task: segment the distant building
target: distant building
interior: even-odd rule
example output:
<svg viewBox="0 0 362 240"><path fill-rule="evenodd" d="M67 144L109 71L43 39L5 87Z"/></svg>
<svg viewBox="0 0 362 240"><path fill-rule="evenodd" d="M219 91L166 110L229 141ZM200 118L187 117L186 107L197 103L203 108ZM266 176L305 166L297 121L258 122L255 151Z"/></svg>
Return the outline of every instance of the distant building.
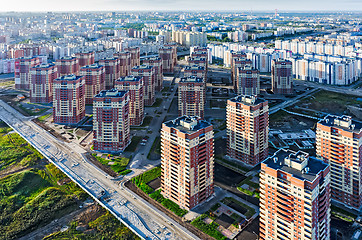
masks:
<svg viewBox="0 0 362 240"><path fill-rule="evenodd" d="M39 58L35 57L22 57L15 60L15 87L16 89L29 90L30 78L31 78L30 71L31 68L36 66L40 64L40 62Z"/></svg>
<svg viewBox="0 0 362 240"><path fill-rule="evenodd" d="M208 199L214 192L214 186L213 182L214 176L213 170L214 162L214 149L213 128L211 124L203 120L199 120L195 117L182 116L174 120L163 123L161 133L161 166L162 170L161 177L161 183L162 195L166 198L171 200L178 204L182 209L191 209Z"/></svg>
<svg viewBox="0 0 362 240"><path fill-rule="evenodd" d="M155 70L155 90L157 91L161 91L163 87L163 72L162 59L158 57L151 57L153 58L148 58L143 61L143 63L144 65L153 66Z"/></svg>
<svg viewBox="0 0 362 240"><path fill-rule="evenodd" d="M69 75L60 77L54 80L53 87L53 118L55 123L68 125L72 125L76 124L82 120L85 116L85 80L84 76Z"/></svg>
<svg viewBox="0 0 362 240"><path fill-rule="evenodd" d="M74 57L64 57L59 59L57 59L55 64L56 64L58 70L59 76L64 76L73 74L78 76L80 68L78 58Z"/></svg>
<svg viewBox="0 0 362 240"><path fill-rule="evenodd" d="M251 60L246 60L246 54L242 52L239 52L231 51L231 61L230 59L231 67L231 80L233 84L235 92L236 90L236 85L237 73L238 67L243 67L247 64L243 64L242 66L236 66L235 64L235 60L237 59L244 58L244 59L249 62L246 62L250 65L252 65Z"/></svg>
<svg viewBox="0 0 362 240"><path fill-rule="evenodd" d="M132 126L138 126L142 124L144 117L144 94L143 77L141 76L136 77L134 76L128 76L126 77L120 77L122 78L116 80L115 83L115 88L122 91L128 91L129 99L129 124Z"/></svg>
<svg viewBox="0 0 362 240"><path fill-rule="evenodd" d="M162 65L164 74L165 73L170 74L174 72L174 67L173 52L173 48L171 47L161 47L159 50L159 56L162 60Z"/></svg>
<svg viewBox="0 0 362 240"><path fill-rule="evenodd" d="M57 67L53 64L42 64L34 67L30 69L31 80L30 83L30 103L52 103L53 99L53 82L58 76Z"/></svg>
<svg viewBox="0 0 362 240"><path fill-rule="evenodd" d="M131 53L127 52L120 52L113 55L120 60L119 65L120 63L120 77L124 77L130 75L131 69Z"/></svg>
<svg viewBox="0 0 362 240"><path fill-rule="evenodd" d="M247 65L242 68L238 69L236 86L238 95L259 95L260 93L260 80L259 71L253 68L249 65Z"/></svg>
<svg viewBox="0 0 362 240"><path fill-rule="evenodd" d="M114 89L110 90L106 90L102 91L94 97L93 110L93 142L94 150L97 151L111 153L115 153L122 152L130 144L130 130L128 113L129 115L129 99L127 91L121 91Z"/></svg>
<svg viewBox="0 0 362 240"><path fill-rule="evenodd" d="M129 52L131 55L131 68L136 67L134 66L139 66L140 64L140 48L138 47L128 47L130 48L125 48L124 51Z"/></svg>
<svg viewBox="0 0 362 240"><path fill-rule="evenodd" d="M81 67L94 64L95 60L95 53L93 52L88 52L86 53L76 53L75 56L78 60L79 62L79 66Z"/></svg>
<svg viewBox="0 0 362 240"><path fill-rule="evenodd" d="M268 157L268 142L269 120L269 116L268 101L252 96L238 96L227 101L226 117L227 139L227 153L230 157L250 165L254 166Z"/></svg>
<svg viewBox="0 0 362 240"><path fill-rule="evenodd" d="M335 201L339 202L344 205L360 211L362 204L361 176L362 152L362 123L355 121L349 116L335 116L329 115L317 123L316 138L316 155L330 165L331 169L331 198Z"/></svg>
<svg viewBox="0 0 362 240"><path fill-rule="evenodd" d="M96 64L92 64L92 65L85 66L80 69L80 75L85 77L85 103L88 104L93 104L93 97L101 91L105 89L105 70L104 66Z"/></svg>
<svg viewBox="0 0 362 240"><path fill-rule="evenodd" d="M244 58L246 57L243 57L239 58L233 58L232 61L232 70L231 68L232 76L232 81L235 93L237 91L238 85L237 87L238 81L238 75L240 67L241 69L245 67L246 66L250 66L252 65L252 61L249 59Z"/></svg>
<svg viewBox="0 0 362 240"><path fill-rule="evenodd" d="M151 66L143 65L139 66L137 66L132 68L131 73L134 77L135 76L143 77L144 91L144 104L147 106L152 106L155 102L155 76L156 78L155 72L155 68Z"/></svg>
<svg viewBox="0 0 362 240"><path fill-rule="evenodd" d="M177 64L177 44L175 43L170 43L163 45L166 47L171 47L172 49L172 57L174 66L178 65Z"/></svg>
<svg viewBox="0 0 362 240"><path fill-rule="evenodd" d="M181 45L186 47L197 46L205 46L207 43L207 36L206 32L199 32L181 31L173 31L172 34L172 41L177 43Z"/></svg>
<svg viewBox="0 0 362 240"><path fill-rule="evenodd" d="M304 152L295 152L290 150L280 149L272 156L261 163L260 182L260 212L259 239L263 240L274 239L293 239L316 240L330 240L330 167L325 163L315 158Z"/></svg>
<svg viewBox="0 0 362 240"><path fill-rule="evenodd" d="M99 61L99 64L105 67L105 88L108 90L113 88L114 86L114 81L120 77L120 59L113 57L114 58L109 58L103 59Z"/></svg>
<svg viewBox="0 0 362 240"><path fill-rule="evenodd" d="M271 75L272 79L272 89L273 93L278 94L292 94L293 92L292 62L287 60L277 59L279 60L273 60L272 63L272 71Z"/></svg>
<svg viewBox="0 0 362 240"><path fill-rule="evenodd" d="M205 91L205 86L202 78L198 78L194 76L188 76L190 77L181 78L179 82L178 91L178 108L179 116L196 116L204 119L204 114L205 96L206 92Z"/></svg>

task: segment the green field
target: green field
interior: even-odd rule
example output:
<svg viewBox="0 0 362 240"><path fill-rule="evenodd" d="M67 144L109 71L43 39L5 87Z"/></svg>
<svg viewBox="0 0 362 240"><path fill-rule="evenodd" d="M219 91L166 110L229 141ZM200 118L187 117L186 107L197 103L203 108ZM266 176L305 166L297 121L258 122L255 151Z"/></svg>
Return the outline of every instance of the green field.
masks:
<svg viewBox="0 0 362 240"><path fill-rule="evenodd" d="M131 159L123 157L109 158L108 159L107 154L103 154L102 156L97 156L97 154L92 154L99 162L106 166L108 166L114 171L122 175L125 175L129 173L131 171L127 169L126 168L130 160Z"/></svg>
<svg viewBox="0 0 362 240"><path fill-rule="evenodd" d="M0 171L6 169L6 168L15 166L26 167L34 165L39 160L42 158L42 155L38 152L16 133L12 132L12 128L7 127L3 122L0 127Z"/></svg>
<svg viewBox="0 0 362 240"><path fill-rule="evenodd" d="M125 150L125 151L130 152L134 152L136 149L139 143L142 139L144 137L138 136L133 136L131 140L131 142L127 147Z"/></svg>
<svg viewBox="0 0 362 240"><path fill-rule="evenodd" d="M0 239L15 239L49 223L53 220L71 212L78 208L78 201L86 198L87 194L74 183L69 180L64 174L53 165L49 164L44 170L35 169L27 170L7 176L7 177L0 179Z"/></svg>
<svg viewBox="0 0 362 240"><path fill-rule="evenodd" d="M88 223L87 226L88 230L85 232L77 231L76 228L78 224L76 221L72 223L69 229L63 232L59 231L44 238L44 240L78 240L82 239L93 240L110 240L114 239L127 240L137 240L141 239L137 236L130 230L119 222L114 216L107 212L93 221Z"/></svg>

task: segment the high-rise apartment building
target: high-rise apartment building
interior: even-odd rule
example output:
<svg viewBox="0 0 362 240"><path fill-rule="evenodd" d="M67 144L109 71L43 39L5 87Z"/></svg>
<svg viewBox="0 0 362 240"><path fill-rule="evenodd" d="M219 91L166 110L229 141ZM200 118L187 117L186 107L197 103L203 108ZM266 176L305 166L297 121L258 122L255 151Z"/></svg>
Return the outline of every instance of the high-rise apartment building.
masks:
<svg viewBox="0 0 362 240"><path fill-rule="evenodd" d="M204 67L206 70L207 68L207 64L208 66L207 59L208 58L202 57L190 57L188 60L188 65L191 66L196 65Z"/></svg>
<svg viewBox="0 0 362 240"><path fill-rule="evenodd" d="M29 90L30 79L31 79L30 69L40 64L40 62L39 58L35 57L22 57L15 60L15 87L16 89Z"/></svg>
<svg viewBox="0 0 362 240"><path fill-rule="evenodd" d="M138 126L142 124L144 117L144 94L143 77L139 76L138 77L132 76L126 76L116 80L115 83L115 89L117 89L123 91L128 91L129 99L129 124L132 126Z"/></svg>
<svg viewBox="0 0 362 240"><path fill-rule="evenodd" d="M64 57L59 59L57 59L55 64L56 64L58 70L59 76L64 76L73 74L78 76L80 68L78 58L74 57Z"/></svg>
<svg viewBox="0 0 362 240"><path fill-rule="evenodd" d="M84 95L85 87L85 80L84 76L67 75L58 78L54 80L53 85L53 118L55 123L61 124L72 125L76 124L82 120L85 116L85 93Z"/></svg>
<svg viewBox="0 0 362 240"><path fill-rule="evenodd" d="M259 72L258 70L253 68L249 65L247 65L242 68L238 68L236 87L238 96L239 95L259 95L260 93L260 79Z"/></svg>
<svg viewBox="0 0 362 240"><path fill-rule="evenodd" d="M99 61L99 64L105 67L105 89L107 89L108 90L113 88L114 86L114 81L120 77L120 59L115 57L111 58L109 58L103 59Z"/></svg>
<svg viewBox="0 0 362 240"><path fill-rule="evenodd" d="M148 58L143 61L143 64L149 66L153 66L155 70L155 90L157 91L161 91L163 87L163 74L162 59L158 57L150 57L152 58Z"/></svg>
<svg viewBox="0 0 362 240"><path fill-rule="evenodd" d="M181 78L179 82L178 91L178 108L179 116L196 116L201 118L205 118L204 117L205 93L206 95L204 82L202 78L198 78L194 76L189 77Z"/></svg>
<svg viewBox="0 0 362 240"><path fill-rule="evenodd" d="M172 49L172 57L174 66L178 65L177 64L177 44L175 43L170 43L163 45L166 47L171 47Z"/></svg>
<svg viewBox="0 0 362 240"><path fill-rule="evenodd" d="M53 82L58 76L57 67L53 64L40 64L30 69L31 80L30 83L30 103L51 103L53 100Z"/></svg>
<svg viewBox="0 0 362 240"><path fill-rule="evenodd" d="M94 97L93 110L93 142L94 150L97 151L111 153L118 153L123 151L130 144L130 130L128 112L129 114L129 100L127 91L121 91L114 89L110 90L104 90L102 91Z"/></svg>
<svg viewBox="0 0 362 240"><path fill-rule="evenodd" d="M127 52L119 52L115 54L114 53L114 57L118 58L120 60L119 65L120 63L120 77L124 77L129 75L131 71L131 53Z"/></svg>
<svg viewBox="0 0 362 240"><path fill-rule="evenodd" d="M278 94L291 94L293 93L292 62L288 60L279 59L275 59L273 60L272 61L272 70L271 74L272 80L272 89L273 93Z"/></svg>
<svg viewBox="0 0 362 240"><path fill-rule="evenodd" d="M91 64L93 65L88 65L81 68L80 71L80 75L85 77L85 103L88 104L93 104L93 97L101 91L105 89L105 70L104 66L96 64Z"/></svg>
<svg viewBox="0 0 362 240"><path fill-rule="evenodd" d="M254 166L268 157L268 144L269 122L269 116L268 101L254 96L242 95L244 96L238 96L227 101L226 117L227 137L227 152L228 156L245 163Z"/></svg>
<svg viewBox="0 0 362 240"><path fill-rule="evenodd" d="M246 59L246 54L242 52L236 52L232 51L231 54L231 62L230 60L231 66L231 80L233 84L235 91L236 89L236 85L234 83L236 82L237 76L237 68L234 63L235 59L237 59L241 58ZM248 64L252 65L252 63L250 63ZM244 67L242 66L241 66L239 67Z"/></svg>
<svg viewBox="0 0 362 240"><path fill-rule="evenodd" d="M140 48L138 47L128 47L130 48L125 48L124 51L129 52L131 55L131 68L136 67L134 66L139 66L140 64Z"/></svg>
<svg viewBox="0 0 362 240"><path fill-rule="evenodd" d="M81 67L94 64L95 60L95 53L93 52L88 52L84 53L76 53L75 56L77 59L78 57L79 65Z"/></svg>
<svg viewBox="0 0 362 240"><path fill-rule="evenodd" d="M206 71L205 67L197 65L192 65L194 66L185 66L184 71L184 77L194 76L198 78L202 78L205 83L206 83Z"/></svg>
<svg viewBox="0 0 362 240"><path fill-rule="evenodd" d="M330 165L331 171L331 196L332 200L340 202L342 204L357 210L361 209L362 201L362 192L361 188L362 180L361 174L362 156L362 123L355 121L349 116L337 116L329 115L317 123L316 138L316 155Z"/></svg>
<svg viewBox="0 0 362 240"><path fill-rule="evenodd" d="M304 152L296 152L284 149L280 149L272 156L261 163L260 182L260 230L259 239L264 240L284 239L299 240L330 240L330 169L328 165Z"/></svg>
<svg viewBox="0 0 362 240"><path fill-rule="evenodd" d="M163 73L170 74L174 72L174 67L173 52L173 48L171 47L164 47L166 46L159 48L159 56L162 60Z"/></svg>
<svg viewBox="0 0 362 240"><path fill-rule="evenodd" d="M132 68L131 73L134 77L135 76L143 77L144 93L144 104L147 106L152 106L155 102L155 68L151 66L143 65L139 66L137 66Z"/></svg>
<svg viewBox="0 0 362 240"><path fill-rule="evenodd" d="M161 183L162 195L178 204L182 209L191 209L208 199L214 193L214 186L213 182L214 176L213 170L214 166L214 151L213 128L211 124L205 121L192 117L182 116L174 120L163 123L161 133Z"/></svg>
<svg viewBox="0 0 362 240"><path fill-rule="evenodd" d="M243 68L248 65L248 66L252 66L252 60L244 58L233 58L232 61L232 68L231 70L232 74L231 76L234 89L235 92L237 92L238 76L238 72L239 68Z"/></svg>

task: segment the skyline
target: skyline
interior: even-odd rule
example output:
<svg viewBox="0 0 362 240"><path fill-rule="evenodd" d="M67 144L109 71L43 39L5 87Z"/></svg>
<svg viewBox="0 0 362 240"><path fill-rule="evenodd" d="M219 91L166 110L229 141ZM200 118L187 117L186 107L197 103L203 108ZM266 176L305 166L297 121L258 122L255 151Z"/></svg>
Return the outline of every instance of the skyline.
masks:
<svg viewBox="0 0 362 240"><path fill-rule="evenodd" d="M96 0L64 0L60 2L53 2L42 0L35 0L30 2L25 0L14 0L11 5L5 3L2 7L1 12L7 12L11 11L18 12L43 12L50 11L59 12L70 11L74 12L79 11L183 11L187 10L192 11L239 11L243 12L256 11L274 11L275 8L279 11L358 11L362 11L362 1L356 0L340 1L336 0L326 1L327 0L319 1L307 0L302 2L298 1L277 0L272 2L265 0L248 1L230 0L226 1L210 0L201 0L196 2L191 0L185 0L176 2L172 2L164 0L105 0L101 2Z"/></svg>

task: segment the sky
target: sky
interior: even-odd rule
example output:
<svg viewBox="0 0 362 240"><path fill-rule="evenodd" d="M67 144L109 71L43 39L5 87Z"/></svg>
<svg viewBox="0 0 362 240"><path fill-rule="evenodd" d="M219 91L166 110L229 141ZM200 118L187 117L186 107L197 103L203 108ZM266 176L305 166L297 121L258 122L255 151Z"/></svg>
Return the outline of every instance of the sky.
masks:
<svg viewBox="0 0 362 240"><path fill-rule="evenodd" d="M0 0L0 11L89 11L118 11L141 10L157 11L166 10L206 10L234 10L243 12L258 11L274 11L275 8L281 11L362 11L362 0Z"/></svg>

